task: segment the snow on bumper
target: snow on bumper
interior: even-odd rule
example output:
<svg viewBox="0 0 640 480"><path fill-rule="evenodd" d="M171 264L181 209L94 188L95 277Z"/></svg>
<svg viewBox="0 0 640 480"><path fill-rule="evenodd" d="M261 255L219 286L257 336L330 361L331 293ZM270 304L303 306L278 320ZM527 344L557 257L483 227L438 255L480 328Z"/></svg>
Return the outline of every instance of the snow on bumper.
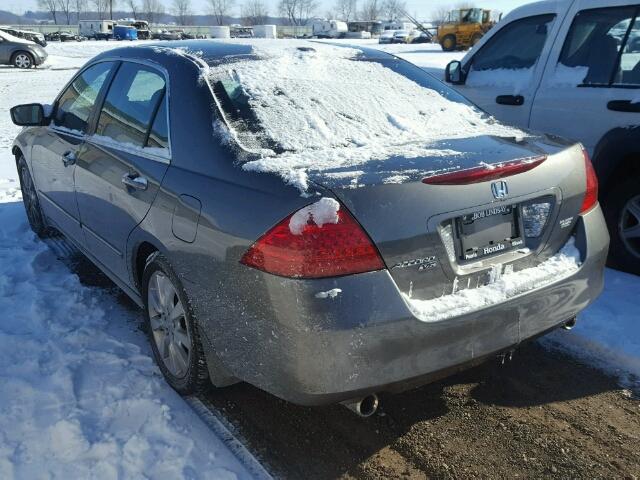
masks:
<svg viewBox="0 0 640 480"><path fill-rule="evenodd" d="M575 239L572 237L559 253L537 266L514 272L507 267L503 269L503 265L496 265L491 273L492 282L479 288L462 290L431 300L418 300L409 298L406 294L402 294L411 312L419 319L426 322L439 321L462 315L501 303L530 291L552 284L575 273L581 265L580 252L575 245Z"/></svg>

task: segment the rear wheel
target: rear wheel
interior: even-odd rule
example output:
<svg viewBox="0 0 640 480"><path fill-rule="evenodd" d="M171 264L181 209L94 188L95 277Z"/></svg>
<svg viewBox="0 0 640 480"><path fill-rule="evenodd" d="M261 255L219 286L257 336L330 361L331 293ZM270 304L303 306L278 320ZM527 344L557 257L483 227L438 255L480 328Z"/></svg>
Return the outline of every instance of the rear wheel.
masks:
<svg viewBox="0 0 640 480"><path fill-rule="evenodd" d="M456 48L456 39L455 35L449 34L444 37L441 42L441 46L443 50L443 51L450 52L455 50Z"/></svg>
<svg viewBox="0 0 640 480"><path fill-rule="evenodd" d="M208 372L197 324L192 313L189 301L179 279L164 256L156 252L149 257L144 270L142 284L148 334L155 359L166 380L179 393L186 395L201 392L210 386Z"/></svg>
<svg viewBox="0 0 640 480"><path fill-rule="evenodd" d="M610 192L603 204L604 211L611 238L611 244L609 252L609 265L620 270L631 273L640 274L640 184L634 179L626 182Z"/></svg>
<svg viewBox="0 0 640 480"><path fill-rule="evenodd" d="M24 69L28 69L32 67L35 63L33 58L31 54L27 52L17 52L13 57L12 62L13 66L17 68Z"/></svg>
<svg viewBox="0 0 640 480"><path fill-rule="evenodd" d="M476 45L482 38L482 34L478 33L477 33L473 35L471 39L471 45L472 47Z"/></svg>
<svg viewBox="0 0 640 480"><path fill-rule="evenodd" d="M25 160L21 155L18 160L17 164L19 177L23 199L28 221L31 228L38 237L43 238L49 236L49 230L44 219L40 206L35 186Z"/></svg>

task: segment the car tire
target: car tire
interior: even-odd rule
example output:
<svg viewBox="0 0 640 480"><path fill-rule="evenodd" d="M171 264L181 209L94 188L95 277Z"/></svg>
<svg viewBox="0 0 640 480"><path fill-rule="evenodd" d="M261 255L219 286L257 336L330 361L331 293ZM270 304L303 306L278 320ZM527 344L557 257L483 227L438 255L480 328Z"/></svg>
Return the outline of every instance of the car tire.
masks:
<svg viewBox="0 0 640 480"><path fill-rule="evenodd" d="M22 51L17 51L13 56L11 62L14 67L22 69L29 69L35 65L35 61L32 55L28 52Z"/></svg>
<svg viewBox="0 0 640 480"><path fill-rule="evenodd" d="M168 383L180 394L187 395L201 393L211 387L208 371L197 322L192 311L190 302L180 280L166 258L157 251L147 259L142 280L142 290L147 331L155 360Z"/></svg>
<svg viewBox="0 0 640 480"><path fill-rule="evenodd" d="M441 42L441 46L443 50L443 51L448 52L455 51L457 44L456 46L457 43L455 35L449 34L444 37Z"/></svg>
<svg viewBox="0 0 640 480"><path fill-rule="evenodd" d="M608 259L608 266L630 273L640 274L640 184L637 179L633 178L618 186L606 196L603 202L603 209L610 234L611 240Z"/></svg>
<svg viewBox="0 0 640 480"><path fill-rule="evenodd" d="M36 189L24 157L20 156L17 162L18 174L23 198L23 202L27 216L28 222L32 230L38 237L43 238L50 236L50 232L41 209Z"/></svg>

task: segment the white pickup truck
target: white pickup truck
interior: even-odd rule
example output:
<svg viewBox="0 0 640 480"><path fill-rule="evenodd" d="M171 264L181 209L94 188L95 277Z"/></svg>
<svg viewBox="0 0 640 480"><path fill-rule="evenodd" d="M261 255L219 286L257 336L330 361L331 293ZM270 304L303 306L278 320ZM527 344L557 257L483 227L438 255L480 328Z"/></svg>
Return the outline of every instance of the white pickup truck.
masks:
<svg viewBox="0 0 640 480"><path fill-rule="evenodd" d="M640 2L627 0L556 0L537 2L515 9L490 31L481 40L462 60L450 62L445 71L445 79L464 95L503 122L558 135L582 142L591 155L600 180L600 194L611 236L610 264L622 270L640 274Z"/></svg>

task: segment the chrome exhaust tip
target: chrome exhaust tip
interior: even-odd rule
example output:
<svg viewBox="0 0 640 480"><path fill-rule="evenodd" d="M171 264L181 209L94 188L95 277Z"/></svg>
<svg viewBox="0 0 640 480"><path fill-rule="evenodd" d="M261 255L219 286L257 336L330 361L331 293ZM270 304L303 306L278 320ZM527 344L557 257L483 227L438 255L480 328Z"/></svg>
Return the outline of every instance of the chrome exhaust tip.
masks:
<svg viewBox="0 0 640 480"><path fill-rule="evenodd" d="M354 401L348 401L343 403L344 407L345 406L354 412L359 416L364 418L369 417L376 413L379 406L379 397L375 394L371 394Z"/></svg>
<svg viewBox="0 0 640 480"><path fill-rule="evenodd" d="M575 327L577 320L575 316L574 318L573 318L566 322L564 324L562 327L563 329L568 331L573 329Z"/></svg>

